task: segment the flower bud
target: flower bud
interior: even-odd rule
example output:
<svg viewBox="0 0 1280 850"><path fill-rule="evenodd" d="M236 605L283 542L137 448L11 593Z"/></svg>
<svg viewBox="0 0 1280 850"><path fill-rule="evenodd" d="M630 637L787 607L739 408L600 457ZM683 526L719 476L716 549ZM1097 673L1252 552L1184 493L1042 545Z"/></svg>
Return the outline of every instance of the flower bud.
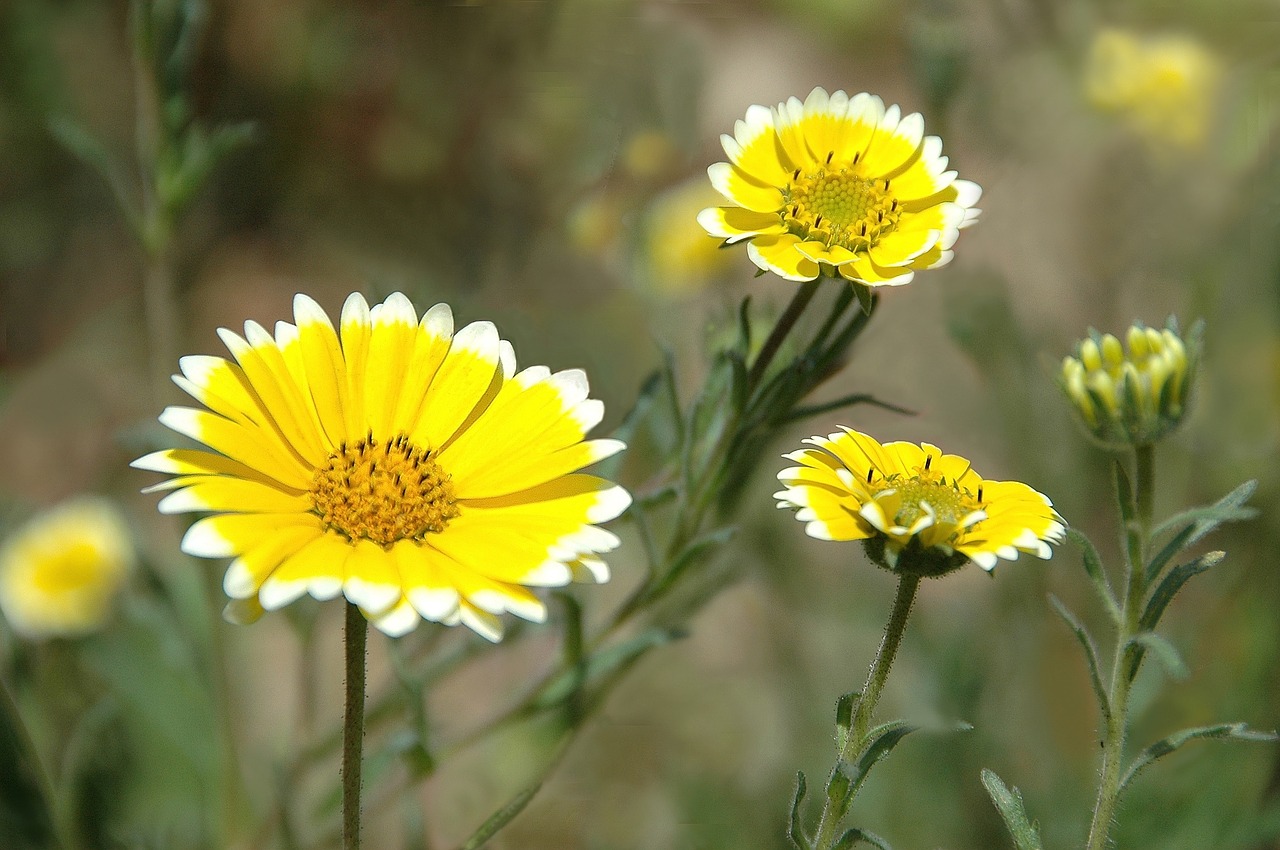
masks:
<svg viewBox="0 0 1280 850"><path fill-rule="evenodd" d="M1171 317L1162 331L1136 323L1126 332L1127 351L1116 336L1093 332L1078 344L1076 356L1064 358L1060 383L1087 432L1104 445L1113 448L1151 443L1173 430L1180 422L1185 412L1199 355L1203 325L1198 321L1183 340L1175 318Z"/></svg>

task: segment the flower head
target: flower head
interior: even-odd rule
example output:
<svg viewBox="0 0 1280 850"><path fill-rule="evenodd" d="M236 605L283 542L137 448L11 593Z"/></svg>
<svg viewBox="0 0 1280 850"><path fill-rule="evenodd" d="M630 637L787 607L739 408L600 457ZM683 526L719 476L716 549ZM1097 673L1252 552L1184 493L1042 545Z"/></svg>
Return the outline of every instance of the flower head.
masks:
<svg viewBox="0 0 1280 850"><path fill-rule="evenodd" d="M123 518L111 503L98 497L83 497L64 503L34 518L18 531L0 549L0 608L15 632L30 638L71 636L89 633L103 626L110 612L112 600L123 584L135 560L133 544Z"/></svg>
<svg viewBox="0 0 1280 850"><path fill-rule="evenodd" d="M816 87L803 103L794 97L772 109L753 105L722 142L730 161L713 164L708 171L712 183L731 205L704 209L698 219L709 234L732 242L747 241L747 254L759 268L801 282L837 272L844 278L871 286L908 284L916 271L949 263L959 230L976 221L981 188L948 170L939 137L923 135L923 119L917 112L903 117L897 105L886 108L879 97L864 93L853 96Z"/></svg>
<svg viewBox="0 0 1280 850"><path fill-rule="evenodd" d="M1085 86L1088 97L1098 108L1122 116L1132 129L1156 149L1196 150L1202 147L1213 123L1212 114L1221 74L1220 61L1199 42L1187 36L1173 35L1142 36L1123 29L1105 29L1096 36L1088 57Z"/></svg>
<svg viewBox="0 0 1280 850"><path fill-rule="evenodd" d="M714 191L701 180L694 183L683 183L655 197L645 214L643 251L647 275L651 280L654 289L670 295L697 291L723 274L729 264L729 254L691 225L693 219L706 204L714 201Z"/></svg>
<svg viewBox="0 0 1280 850"><path fill-rule="evenodd" d="M785 489L776 494L780 508L798 508L796 519L805 522L808 535L825 540L863 540L871 560L893 571L924 576L942 575L972 561L990 572L1000 558L1015 560L1022 551L1047 559L1052 555L1048 542L1060 542L1066 533L1064 524L1048 498L1021 482L983 480L963 457L945 454L934 445L895 442L882 445L871 436L846 428L840 433L804 440L817 448L799 450L784 456L801 464L778 473Z"/></svg>
<svg viewBox="0 0 1280 850"><path fill-rule="evenodd" d="M630 504L624 489L578 470L624 448L617 440L583 440L604 413L580 369L553 373L539 365L516 372L513 350L490 322L475 322L455 332L450 307L436 304L420 320L408 298L397 293L371 309L358 293L348 298L337 330L314 300L299 294L294 301L295 324L277 323L274 336L253 321L245 324L245 336L220 331L234 358L184 356L176 382L208 410L171 406L161 415L161 422L214 450L170 449L142 457L133 466L177 476L153 488L173 491L159 503L161 512L213 512L190 527L181 545L195 556L234 558L225 575L229 619L250 620L307 594L322 600L345 595L382 631L393 636L413 630L422 618L452 625L461 622L493 641L500 638L502 611L540 622L546 606L528 587L565 585L572 580L605 581L609 570L595 554L615 548L618 538L593 524L613 519Z"/></svg>
<svg viewBox="0 0 1280 850"><path fill-rule="evenodd" d="M1151 443L1174 429L1183 419L1199 355L1203 325L1197 322L1183 341L1175 318L1170 317L1164 329L1158 330L1136 323L1127 332L1127 352L1115 335L1093 332L1077 345L1077 355L1063 358L1062 385L1080 420L1091 435L1110 448Z"/></svg>

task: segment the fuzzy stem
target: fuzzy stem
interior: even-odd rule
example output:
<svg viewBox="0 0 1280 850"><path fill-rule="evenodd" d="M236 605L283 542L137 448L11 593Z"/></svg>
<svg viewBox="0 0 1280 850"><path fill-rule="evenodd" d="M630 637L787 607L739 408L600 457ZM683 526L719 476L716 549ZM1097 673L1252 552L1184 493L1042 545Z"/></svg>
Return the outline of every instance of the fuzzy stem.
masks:
<svg viewBox="0 0 1280 850"><path fill-rule="evenodd" d="M346 672L342 762L343 828L343 850L360 850L360 812L361 778L366 682L366 669L367 621L356 605L348 603L346 607L345 632L345 668Z"/></svg>
<svg viewBox="0 0 1280 850"><path fill-rule="evenodd" d="M769 366L772 362L778 350L816 293L818 287L824 279L820 277L801 285L766 339L750 370L747 383L749 393L759 386Z"/></svg>
<svg viewBox="0 0 1280 850"><path fill-rule="evenodd" d="M865 747L871 719L893 664L913 606L921 578L914 575L901 575L893 606L880 647L868 671L868 675L854 712L852 726L838 757L833 773L839 770L840 763L852 761ZM844 813L836 811L837 801L828 796L824 803L814 844L815 850L828 850L835 837L835 831Z"/></svg>
<svg viewBox="0 0 1280 850"><path fill-rule="evenodd" d="M1106 724L1101 775L1086 850L1105 850L1115 818L1124 754L1129 699L1133 677L1129 674L1131 646L1130 639L1139 632L1142 606L1146 593L1145 559L1149 544L1154 490L1154 452L1152 444L1135 446L1136 491L1135 496L1136 521L1128 532L1127 582L1122 608L1123 613L1116 637L1109 692L1110 713L1106 718Z"/></svg>

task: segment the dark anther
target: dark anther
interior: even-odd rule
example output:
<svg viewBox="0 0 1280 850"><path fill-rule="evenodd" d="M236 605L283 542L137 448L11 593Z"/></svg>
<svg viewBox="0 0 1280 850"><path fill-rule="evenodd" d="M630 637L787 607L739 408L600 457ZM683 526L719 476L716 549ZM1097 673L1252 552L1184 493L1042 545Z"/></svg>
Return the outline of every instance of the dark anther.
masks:
<svg viewBox="0 0 1280 850"><path fill-rule="evenodd" d="M931 461L932 460L931 455L927 455L924 467L925 471L930 471Z"/></svg>
<svg viewBox="0 0 1280 850"><path fill-rule="evenodd" d="M793 180L798 179L801 173L801 169L797 168L793 173Z"/></svg>
<svg viewBox="0 0 1280 850"><path fill-rule="evenodd" d="M979 486L977 492L977 499L980 504L983 500L983 490L982 486Z"/></svg>
<svg viewBox="0 0 1280 850"><path fill-rule="evenodd" d="M874 475L874 468L869 468L866 479L866 481L869 485L871 483Z"/></svg>
<svg viewBox="0 0 1280 850"><path fill-rule="evenodd" d="M822 216L818 215L815 220L814 227L820 229L822 221Z"/></svg>
<svg viewBox="0 0 1280 850"><path fill-rule="evenodd" d="M829 151L826 158L826 164L829 165L832 160L834 155L834 151Z"/></svg>

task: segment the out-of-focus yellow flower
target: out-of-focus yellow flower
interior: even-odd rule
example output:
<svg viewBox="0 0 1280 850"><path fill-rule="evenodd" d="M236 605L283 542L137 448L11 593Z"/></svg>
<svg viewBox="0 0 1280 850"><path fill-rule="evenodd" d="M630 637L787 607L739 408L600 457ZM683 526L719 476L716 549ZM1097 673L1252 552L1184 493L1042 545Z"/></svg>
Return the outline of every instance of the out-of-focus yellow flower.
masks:
<svg viewBox="0 0 1280 850"><path fill-rule="evenodd" d="M669 172L675 164L677 153L677 148L668 134L657 130L652 130L638 133L627 144L623 152L622 162L625 172L631 177L642 180L653 180Z"/></svg>
<svg viewBox="0 0 1280 850"><path fill-rule="evenodd" d="M917 112L903 117L897 105L886 108L880 98L863 92L853 97L816 87L803 103L794 97L772 109L752 105L730 135L720 137L730 161L715 163L707 170L712 184L732 205L705 209L698 219L709 234L733 242L746 241L748 257L760 268L795 282L836 275L870 286L910 283L915 271L949 263L960 229L976 221L981 188L949 171L938 136L924 136L924 121Z"/></svg>
<svg viewBox="0 0 1280 850"><path fill-rule="evenodd" d="M777 477L787 488L775 494L781 508L799 508L795 518L806 523L806 533L818 539L845 541L863 539L870 559L889 570L921 576L939 576L971 562L990 572L1001 558L1014 561L1022 551L1047 559L1053 554L1048 542L1060 542L1066 533L1064 524L1047 497L1021 482L984 480L963 457L945 454L934 445L895 442L882 445L871 436L846 428L840 433L804 440L816 449L803 449L784 456L802 465L783 470Z"/></svg>
<svg viewBox="0 0 1280 850"><path fill-rule="evenodd" d="M1089 54L1085 78L1086 92L1091 101L1101 109L1121 115L1133 130L1157 150L1197 150L1203 147L1213 123L1213 116L1221 75L1220 61L1194 38L1180 35L1142 36L1123 29L1105 29L1096 36Z"/></svg>
<svg viewBox="0 0 1280 850"><path fill-rule="evenodd" d="M322 600L345 595L381 632L404 635L425 619L453 625L461 622L492 641L501 638L503 612L542 622L546 604L528 588L605 581L610 573L598 554L616 548L619 538L596 525L618 516L630 503L628 492L604 479L576 472L624 448L618 440L584 438L603 416L603 403L589 398L588 381L580 369L556 372L535 365L517 373L514 351L490 322L475 322L455 331L451 308L437 304L420 317L407 297L397 292L371 309L359 293L348 297L337 329L315 301L301 294L294 299L295 324L277 322L274 336L255 322L246 322L244 338L225 329L220 335L235 358L184 356L176 383L208 409L169 407L160 422L213 450L161 450L135 461L134 466L176 476L152 489L173 490L158 505L162 513L207 512L186 534L181 547L192 556L233 559L224 577L229 619L247 621L308 594Z"/></svg>
<svg viewBox="0 0 1280 850"><path fill-rule="evenodd" d="M569 213L566 223L567 236L571 245L585 255L592 255L607 252L621 233L626 211L621 199L616 195L602 191L583 198Z"/></svg>
<svg viewBox="0 0 1280 850"><path fill-rule="evenodd" d="M125 522L111 502L95 497L82 497L64 503L34 518L18 531L0 549L0 609L15 632L31 639L81 635L102 627L111 611L111 604L136 560L133 545Z"/></svg>
<svg viewBox="0 0 1280 850"><path fill-rule="evenodd" d="M1162 331L1146 327L1140 322L1131 326L1127 334L1127 353L1117 337L1090 330L1090 337L1078 343L1076 356L1064 357L1062 369L1062 385L1080 420L1090 434L1109 447L1150 444L1175 428L1183 418L1194 379L1201 343L1203 323L1194 324L1185 340L1180 336L1176 319L1171 317Z"/></svg>
<svg viewBox="0 0 1280 850"><path fill-rule="evenodd" d="M669 293L687 292L700 288L726 271L732 264L731 252L722 250L719 243L709 239L696 222L699 212L716 199L716 194L702 179L682 184L656 197L650 205L645 217L645 229L643 241L648 277L656 289Z"/></svg>

